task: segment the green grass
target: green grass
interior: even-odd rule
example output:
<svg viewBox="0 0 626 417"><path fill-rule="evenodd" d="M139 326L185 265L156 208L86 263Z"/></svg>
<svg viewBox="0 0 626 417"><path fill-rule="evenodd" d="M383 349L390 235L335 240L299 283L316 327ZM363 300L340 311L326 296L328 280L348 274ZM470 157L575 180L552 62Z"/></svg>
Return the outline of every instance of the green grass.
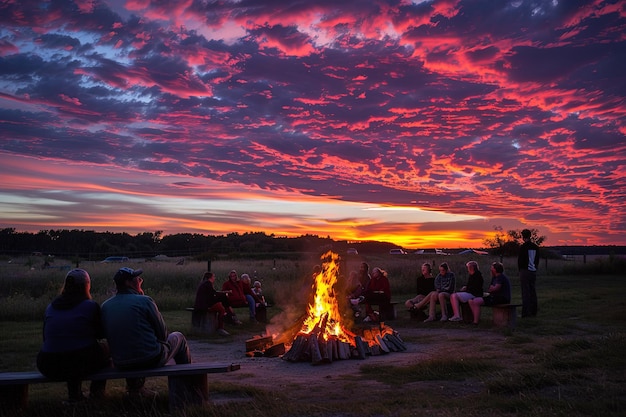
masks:
<svg viewBox="0 0 626 417"><path fill-rule="evenodd" d="M374 365L362 362L354 374L329 381L324 401L307 401L307 391L297 382L282 390L262 390L245 384L245 373L241 383L211 383L212 396L238 399L208 408L189 408L184 416L422 416L546 416L622 416L626 407L626 305L623 295L626 288L625 278L620 275L540 275L538 281L540 312L537 318L518 320L516 331L491 329L489 309L485 309L480 326L434 322L429 328L446 329L445 349L438 348L421 360L404 366ZM0 270L0 371L35 370L35 356L41 341L41 317L48 302L58 291L65 273L13 267ZM181 266L153 263L139 266L146 271L146 292L156 299L170 330L182 330L189 338L209 343L230 343L229 339L197 334L190 328L190 314L182 309L192 304L196 286L207 264L189 263ZM126 403L123 396L123 381L110 381L107 390L111 399L101 404L86 404L70 410L61 406L59 400L66 395L63 384L40 384L30 387L30 407L21 414L0 410L0 416L46 417L90 415L99 416L169 416L165 397L153 403L139 405ZM222 281L230 269L250 273L256 270L263 281L265 292L277 305L271 314L276 314L306 284L312 262L277 261L276 270L273 261L243 261L212 262ZM381 259L368 260L371 266L388 264L395 300L408 299L413 289L414 277L423 259ZM116 266L96 264L91 268L85 265L94 282L94 298L101 302L111 295L111 278ZM405 343L418 344L426 349L441 345L440 337L426 331L418 337L404 337ZM400 329L417 325L402 313L391 325ZM509 272L513 286L514 302L521 302L517 274ZM167 393L167 379L155 379L150 386ZM254 327L245 325L232 329L237 334L253 334ZM467 260L446 257L456 272ZM483 337L496 333L496 342L485 343ZM480 258L483 272L489 262ZM308 388L316 395L321 387ZM463 334L454 329L472 330Z"/></svg>

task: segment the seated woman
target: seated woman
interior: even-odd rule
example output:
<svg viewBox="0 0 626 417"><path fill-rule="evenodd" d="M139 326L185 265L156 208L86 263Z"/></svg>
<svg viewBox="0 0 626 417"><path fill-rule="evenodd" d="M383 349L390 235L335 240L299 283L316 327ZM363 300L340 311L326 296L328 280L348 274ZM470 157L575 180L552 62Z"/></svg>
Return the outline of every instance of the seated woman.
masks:
<svg viewBox="0 0 626 417"><path fill-rule="evenodd" d="M424 263L421 267L421 274L417 277L416 286L417 292L416 290L417 295L411 299L410 299L405 302L405 306L413 312L419 311L422 315L423 319L427 317L421 311L421 309L416 309L416 305L425 299L430 293L434 291L434 277L432 274L432 268L430 263Z"/></svg>
<svg viewBox="0 0 626 417"><path fill-rule="evenodd" d="M468 278L467 285L462 287L459 292L456 292L451 295L450 300L453 312L453 316L448 321L462 321L463 319L460 314L460 303L465 303L477 297L482 297L484 280L481 272L476 261L469 261L466 265L469 274Z"/></svg>
<svg viewBox="0 0 626 417"><path fill-rule="evenodd" d="M42 374L53 379L67 381L68 397L68 403L78 402L85 399L82 392L82 378L110 365L110 358L108 347L103 340L104 332L101 320L101 307L91 299L89 274L84 269L73 269L67 273L61 293L46 308L43 327L43 344L37 356L37 367ZM103 397L106 385L105 381L92 381L90 387L90 398Z"/></svg>
<svg viewBox="0 0 626 417"><path fill-rule="evenodd" d="M218 326L217 330L218 334L225 336L230 335L224 328L224 318L228 311L232 315L234 315L231 307L229 306L227 297L224 292L219 292L214 289L215 274L211 272L205 272L202 281L198 287L196 292L196 296L194 306L194 310L210 311L217 312L218 322Z"/></svg>
<svg viewBox="0 0 626 417"><path fill-rule="evenodd" d="M364 297L366 312L366 316L363 321L366 322L376 322L380 320L379 314L375 313L371 305L378 305L381 312L388 311L391 306L391 295L390 284L387 276L387 272L377 267L372 269L371 275L371 279L368 286L365 290Z"/></svg>
<svg viewBox="0 0 626 417"><path fill-rule="evenodd" d="M426 322L430 322L436 320L436 303L439 302L441 306L442 317L441 317L440 321L448 321L447 306L447 301L455 290L455 275L450 271L447 263L443 262L439 267L439 273L435 278L434 287L435 285L435 290L429 294L420 302L415 305L415 308L422 309L427 303L429 306L429 317L423 321Z"/></svg>

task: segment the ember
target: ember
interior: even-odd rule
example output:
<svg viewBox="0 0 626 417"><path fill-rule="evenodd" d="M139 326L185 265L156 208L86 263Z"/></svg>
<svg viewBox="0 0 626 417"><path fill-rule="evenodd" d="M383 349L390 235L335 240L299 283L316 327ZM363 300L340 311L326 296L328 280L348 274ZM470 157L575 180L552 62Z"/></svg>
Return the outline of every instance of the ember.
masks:
<svg viewBox="0 0 626 417"><path fill-rule="evenodd" d="M373 355L406 350L404 343L393 329L383 323L377 323L376 327L361 329L358 335L345 327L339 306L336 287L339 268L339 256L330 251L321 257L323 262L321 272L314 277L313 290L314 297L301 321L294 326L297 330L290 349L283 355L283 359L293 362L300 361L309 361L314 364L327 363L341 359L363 359L368 355Z"/></svg>

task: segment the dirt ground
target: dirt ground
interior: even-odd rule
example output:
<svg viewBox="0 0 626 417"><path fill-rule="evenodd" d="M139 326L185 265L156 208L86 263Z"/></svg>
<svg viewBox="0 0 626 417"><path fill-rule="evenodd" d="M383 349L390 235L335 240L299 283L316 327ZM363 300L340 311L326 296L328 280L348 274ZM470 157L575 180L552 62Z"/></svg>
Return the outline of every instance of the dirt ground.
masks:
<svg viewBox="0 0 626 417"><path fill-rule="evenodd" d="M289 392L289 396L292 401L339 401L347 396L354 400L362 392L366 401L372 392L380 392L390 388L370 379L364 379L355 384L355 378L358 378L360 367L367 365L405 366L435 357L458 357L474 349L477 343L469 343L480 337L480 346L486 346L484 354L500 352L505 339L503 331L478 328L472 325L462 325L450 323L433 325L420 323L400 328L392 323L388 322L406 344L407 350L375 356L368 356L362 360L354 359L337 361L327 364L317 365L301 362L297 363L289 362L280 358L248 357L245 351L245 341L253 337L253 334L233 336L227 340L220 343L189 341L194 361L229 362L240 364L241 369L235 372L209 377L209 388L215 379L263 389L269 392ZM465 395L479 392L484 388L480 382L467 380L462 382L450 381L443 381L446 386L442 386L442 381L420 382L420 389L446 390L450 389L457 395ZM211 397L214 403L237 400L213 393ZM329 395L329 387L332 387L332 395Z"/></svg>

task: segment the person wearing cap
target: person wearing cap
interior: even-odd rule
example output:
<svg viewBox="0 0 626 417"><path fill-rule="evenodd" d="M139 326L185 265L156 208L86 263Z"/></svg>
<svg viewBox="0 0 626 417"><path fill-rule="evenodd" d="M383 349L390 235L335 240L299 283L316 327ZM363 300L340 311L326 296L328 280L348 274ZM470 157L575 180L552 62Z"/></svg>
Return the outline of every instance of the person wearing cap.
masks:
<svg viewBox="0 0 626 417"><path fill-rule="evenodd" d="M50 378L67 381L68 397L68 403L75 403L85 399L82 392L82 378L110 365L108 348L104 340L104 331L101 321L101 307L91 299L89 274L84 269L73 269L67 273L60 295L53 299L45 311L43 329L43 344L37 356L37 367L42 374ZM90 398L98 398L104 396L106 381L91 381L90 392Z"/></svg>
<svg viewBox="0 0 626 417"><path fill-rule="evenodd" d="M185 336L179 332L168 333L164 320L156 304L152 298L145 295L142 288L143 278L141 269L135 270L125 267L118 270L114 277L117 293L102 304L102 319L105 331L110 347L113 364L118 368L126 370L155 368L163 366L172 359L178 364L191 363L191 356ZM135 379L127 379L127 388L129 396L142 396L155 395L143 387L144 381L143 377Z"/></svg>

